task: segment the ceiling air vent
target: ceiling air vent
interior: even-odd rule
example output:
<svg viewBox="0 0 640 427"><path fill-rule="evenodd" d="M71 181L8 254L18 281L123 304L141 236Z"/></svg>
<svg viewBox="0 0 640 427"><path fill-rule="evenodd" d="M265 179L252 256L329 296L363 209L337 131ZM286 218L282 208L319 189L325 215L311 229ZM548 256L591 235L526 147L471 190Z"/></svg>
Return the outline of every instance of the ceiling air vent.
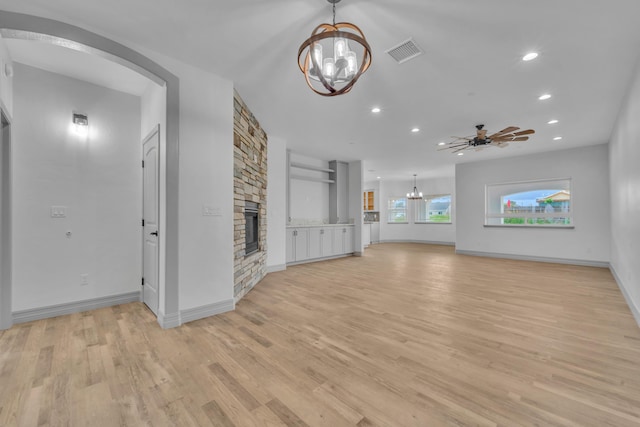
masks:
<svg viewBox="0 0 640 427"><path fill-rule="evenodd" d="M423 53L422 49L411 38L386 51L399 65L405 62L418 56Z"/></svg>

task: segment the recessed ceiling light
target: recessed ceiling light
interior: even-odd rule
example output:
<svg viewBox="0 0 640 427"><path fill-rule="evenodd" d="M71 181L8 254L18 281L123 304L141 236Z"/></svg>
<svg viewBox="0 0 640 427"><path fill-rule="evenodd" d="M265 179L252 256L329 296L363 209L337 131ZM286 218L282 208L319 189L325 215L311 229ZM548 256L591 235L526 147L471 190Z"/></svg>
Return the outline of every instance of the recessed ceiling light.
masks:
<svg viewBox="0 0 640 427"><path fill-rule="evenodd" d="M456 155L460 156L463 156L465 154L461 152Z"/></svg>
<svg viewBox="0 0 640 427"><path fill-rule="evenodd" d="M524 56L523 56L522 60L525 61L530 61L534 59L538 56L538 53L534 52L529 52L531 53L528 53Z"/></svg>
<svg viewBox="0 0 640 427"><path fill-rule="evenodd" d="M552 97L551 96L550 94L544 94L542 95L537 99L542 100L546 100Z"/></svg>
<svg viewBox="0 0 640 427"><path fill-rule="evenodd" d="M378 107L373 107L371 110L372 113L377 113L381 112L381 109Z"/></svg>
<svg viewBox="0 0 640 427"><path fill-rule="evenodd" d="M411 132L416 133L420 131L420 129L416 127L415 127L413 128L412 128Z"/></svg>
<svg viewBox="0 0 640 427"><path fill-rule="evenodd" d="M561 140L564 139L560 136L556 136L558 137L554 137L553 140L557 141L559 140Z"/></svg>
<svg viewBox="0 0 640 427"><path fill-rule="evenodd" d="M549 121L548 120L548 124L555 124L559 122L557 119L553 119Z"/></svg>
<svg viewBox="0 0 640 427"><path fill-rule="evenodd" d="M438 144L439 146L443 146L447 144L444 142L439 142Z"/></svg>
<svg viewBox="0 0 640 427"><path fill-rule="evenodd" d="M378 175L377 179L381 179L380 175L379 177Z"/></svg>

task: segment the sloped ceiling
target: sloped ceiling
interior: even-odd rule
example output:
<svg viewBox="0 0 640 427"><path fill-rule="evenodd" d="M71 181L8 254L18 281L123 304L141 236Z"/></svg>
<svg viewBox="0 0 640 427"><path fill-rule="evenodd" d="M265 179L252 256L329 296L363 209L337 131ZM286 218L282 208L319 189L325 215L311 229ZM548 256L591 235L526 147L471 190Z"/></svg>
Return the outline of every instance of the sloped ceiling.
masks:
<svg viewBox="0 0 640 427"><path fill-rule="evenodd" d="M236 0L232 1L114 0L108 2L95 0L32 0L19 2L0 0L0 9L57 19L93 31L121 42L143 46L231 79L270 137L283 138L292 150L321 159L365 160L367 179L411 179L414 172L420 177L452 175L454 163L606 143L640 57L640 2L636 0L394 0L344 0L337 4L337 21L351 21L363 30L373 50L373 65L349 94L332 98L321 97L310 92L297 66L297 49L318 23L331 21L331 5L325 0ZM491 132L512 125L537 130L531 140L501 149L492 147L458 156L437 150L437 143L458 136L472 135L480 122ZM411 37L426 53L399 66L384 51ZM522 62L521 57L531 50L540 54L534 61ZM553 94L548 101L537 100L542 93ZM378 115L369 111L376 105L383 110ZM546 124L551 119L560 120L556 125ZM411 133L412 127L419 127L421 132Z"/></svg>

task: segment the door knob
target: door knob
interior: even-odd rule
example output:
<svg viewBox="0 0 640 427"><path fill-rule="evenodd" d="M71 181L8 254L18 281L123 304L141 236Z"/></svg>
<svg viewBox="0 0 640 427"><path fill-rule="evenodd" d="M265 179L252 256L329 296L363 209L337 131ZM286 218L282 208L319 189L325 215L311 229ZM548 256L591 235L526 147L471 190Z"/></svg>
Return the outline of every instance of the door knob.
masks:
<svg viewBox="0 0 640 427"><path fill-rule="evenodd" d="M156 230L155 232L151 232L150 235L158 236L158 232Z"/></svg>

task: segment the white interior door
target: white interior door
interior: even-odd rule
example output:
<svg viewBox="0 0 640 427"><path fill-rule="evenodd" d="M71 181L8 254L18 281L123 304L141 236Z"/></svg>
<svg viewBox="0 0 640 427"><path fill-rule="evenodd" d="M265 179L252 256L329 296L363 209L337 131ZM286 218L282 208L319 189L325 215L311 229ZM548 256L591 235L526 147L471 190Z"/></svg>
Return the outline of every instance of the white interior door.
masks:
<svg viewBox="0 0 640 427"><path fill-rule="evenodd" d="M159 219L159 188L158 184L159 178L159 126L157 126L148 137L143 140L143 281L143 301L151 310L154 314L158 315L159 297L158 280L159 258L158 241Z"/></svg>

